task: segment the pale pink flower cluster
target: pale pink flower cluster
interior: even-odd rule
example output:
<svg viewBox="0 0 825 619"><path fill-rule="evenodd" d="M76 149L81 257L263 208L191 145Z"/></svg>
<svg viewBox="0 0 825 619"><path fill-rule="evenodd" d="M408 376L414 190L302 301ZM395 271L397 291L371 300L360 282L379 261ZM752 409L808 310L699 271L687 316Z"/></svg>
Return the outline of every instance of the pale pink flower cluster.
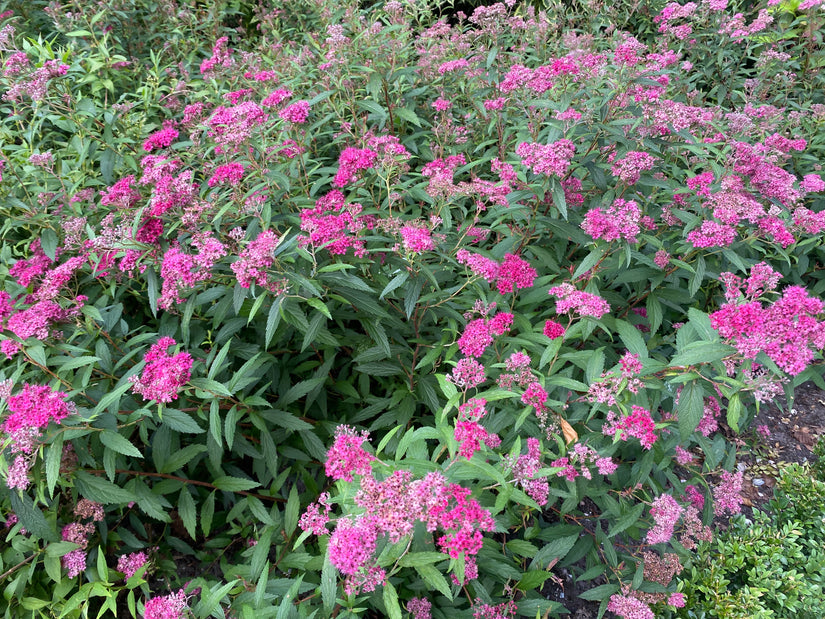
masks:
<svg viewBox="0 0 825 619"><path fill-rule="evenodd" d="M280 239L273 230L264 230L240 252L238 259L229 266L235 275L238 282L243 288L249 288L253 283L265 289L272 289L273 285L268 275L268 270L274 262L274 252Z"/></svg>
<svg viewBox="0 0 825 619"><path fill-rule="evenodd" d="M461 192L461 188L454 184L453 176L456 168L466 164L466 161L463 154L459 154L442 159L437 159L428 163L423 167L421 172L422 176L430 179L426 190L429 195L435 198L449 198Z"/></svg>
<svg viewBox="0 0 825 619"><path fill-rule="evenodd" d="M741 509L742 498L741 494L743 479L743 473L740 471L734 474L723 470L719 484L713 490L714 506L714 514L719 517L728 512L732 515L739 513Z"/></svg>
<svg viewBox="0 0 825 619"><path fill-rule="evenodd" d="M549 484L545 476L534 478L538 471L543 468L540 441L531 436L527 441L527 453L519 456L515 461L504 460L512 464L512 474L515 483L521 485L524 490L540 507L546 504L549 496Z"/></svg>
<svg viewBox="0 0 825 619"><path fill-rule="evenodd" d="M561 314L573 313L581 316L590 316L598 318L610 311L610 307L608 303L598 295L577 290L571 283L564 283L549 289L548 294L557 298L556 307L556 313Z"/></svg>
<svg viewBox="0 0 825 619"><path fill-rule="evenodd" d="M500 263L493 259L472 253L465 249L461 249L456 253L456 258L459 263L467 266L474 274L482 277L495 286L500 294L506 294L521 289L532 287L537 274L536 270L524 259L514 254L506 253L504 260Z"/></svg>
<svg viewBox="0 0 825 619"><path fill-rule="evenodd" d="M567 176L575 150L573 142L567 139L562 139L547 145L536 143L520 143L516 149L516 153L521 157L523 164L527 166L536 174L543 174L554 175L560 178Z"/></svg>
<svg viewBox="0 0 825 619"><path fill-rule="evenodd" d="M267 97L262 100L261 105L264 107L274 107L293 96L293 92L286 89L277 89L269 94Z"/></svg>
<svg viewBox="0 0 825 619"><path fill-rule="evenodd" d="M179 389L190 379L193 360L189 353L183 352L173 355L168 355L167 348L177 345L172 337L162 337L151 347L144 357L145 365L140 377L132 376L129 381L133 383L133 391L139 394L145 399L163 403L167 403L177 399Z"/></svg>
<svg viewBox="0 0 825 619"><path fill-rule="evenodd" d="M611 241L623 239L634 244L640 231L640 223L642 219L642 214L637 202L630 200L617 199L606 209L596 207L587 212L581 226L584 231L593 238Z"/></svg>
<svg viewBox="0 0 825 619"><path fill-rule="evenodd" d="M615 594L610 597L607 607L607 610L616 614L625 619L655 619L655 615L648 605L635 597L624 595Z"/></svg>
<svg viewBox="0 0 825 619"><path fill-rule="evenodd" d="M218 68L230 68L234 63L232 56L232 50L228 48L228 37L223 36L218 39L213 47L212 54L209 58L202 61L200 66L200 70L204 78L213 77Z"/></svg>
<svg viewBox="0 0 825 619"><path fill-rule="evenodd" d="M592 448L584 443L576 443L567 455L551 462L550 466L562 468L555 474L572 482L580 475L588 480L592 479L592 472L590 467L595 466L600 475L609 475L615 472L619 466L609 457L603 457Z"/></svg>
<svg viewBox="0 0 825 619"><path fill-rule="evenodd" d="M707 220L702 222L700 228L690 231L687 236L687 240L697 248L722 247L726 247L732 244L737 236L736 230L733 226L713 221Z"/></svg>
<svg viewBox="0 0 825 619"><path fill-rule="evenodd" d="M411 598L406 607L408 612L412 615L412 619L432 619L431 610L431 602L425 598Z"/></svg>
<svg viewBox="0 0 825 619"><path fill-rule="evenodd" d="M484 603L481 599L477 598L472 605L473 615L473 619L510 619L516 615L518 608L515 602L511 600L497 605L489 605ZM479 7L480 10L485 7Z"/></svg>
<svg viewBox="0 0 825 619"><path fill-rule="evenodd" d="M654 527L648 531L646 539L649 544L664 543L668 542L673 536L675 526L682 515L684 508L676 502L674 498L667 494L662 494L654 500L650 509L650 513L654 520Z"/></svg>
<svg viewBox="0 0 825 619"><path fill-rule="evenodd" d="M133 576L136 572L148 562L148 557L143 551L120 556L117 563L117 570L124 574L124 579L127 580Z"/></svg>
<svg viewBox="0 0 825 619"><path fill-rule="evenodd" d="M484 366L475 359L471 357L465 357L458 361L450 374L446 377L448 381L465 391L478 386L486 380L486 374Z"/></svg>
<svg viewBox="0 0 825 619"><path fill-rule="evenodd" d="M501 373L497 379L497 384L501 389L511 390L514 385L523 387L534 381L534 377L530 369L531 361L530 356L523 352L515 352L506 360L505 364L506 372Z"/></svg>
<svg viewBox="0 0 825 619"><path fill-rule="evenodd" d="M657 158L645 152L639 151L630 151L621 158L614 161L612 166L611 173L628 185L632 185L639 181L642 172L651 170L654 168Z"/></svg>
<svg viewBox="0 0 825 619"><path fill-rule="evenodd" d="M400 232L404 249L408 252L413 253L420 253L433 250L435 246L430 229L424 226L413 223L408 223L401 227Z"/></svg>
<svg viewBox="0 0 825 619"><path fill-rule="evenodd" d="M219 145L215 153L235 152L245 142L250 138L254 130L263 124L268 120L268 116L259 105L251 101L247 101L231 107L219 106L214 112L207 122L209 128L208 135Z"/></svg>

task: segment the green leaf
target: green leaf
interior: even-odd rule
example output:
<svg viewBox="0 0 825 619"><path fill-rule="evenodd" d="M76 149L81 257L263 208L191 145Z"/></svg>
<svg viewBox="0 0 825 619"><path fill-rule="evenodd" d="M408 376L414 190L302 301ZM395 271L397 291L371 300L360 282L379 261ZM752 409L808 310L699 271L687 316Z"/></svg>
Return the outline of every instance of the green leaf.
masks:
<svg viewBox="0 0 825 619"><path fill-rule="evenodd" d="M237 579L226 583L221 586L219 583L214 585L207 591L201 594L201 599L195 610L197 616L205 617L211 614L218 609L220 602L239 581Z"/></svg>
<svg viewBox="0 0 825 619"><path fill-rule="evenodd" d="M232 343L231 337L221 348L211 363L207 376L208 380L213 380L219 371L220 372L224 367L224 362L229 351L229 349Z"/></svg>
<svg viewBox="0 0 825 619"><path fill-rule="evenodd" d="M204 502L201 509L201 518L200 522L202 531L205 537L208 537L211 530L215 507L215 497L216 491L212 491Z"/></svg>
<svg viewBox="0 0 825 619"><path fill-rule="evenodd" d="M186 413L177 409L165 408L163 411L163 423L168 426L173 430L183 433L197 434L206 432Z"/></svg>
<svg viewBox="0 0 825 619"><path fill-rule="evenodd" d="M127 439L117 432L109 430L105 430L99 434L101 442L107 447L121 454L132 457L143 458L143 454Z"/></svg>
<svg viewBox="0 0 825 619"><path fill-rule="evenodd" d="M402 619L402 613L398 598L397 592L395 588L389 580L386 580L383 587L383 600L387 616L391 619Z"/></svg>
<svg viewBox="0 0 825 619"><path fill-rule="evenodd" d="M190 537L194 540L197 535L197 511L195 503L187 487L181 489L178 501L178 512L185 528Z"/></svg>
<svg viewBox="0 0 825 619"><path fill-rule="evenodd" d="M442 553L438 552L411 552L401 557L398 562L399 566L404 567L418 567L426 565L430 565L447 560L449 557Z"/></svg>
<svg viewBox="0 0 825 619"><path fill-rule="evenodd" d="M252 480L229 476L222 476L215 479L212 483L217 489L230 492L247 491L260 486L260 483Z"/></svg>
<svg viewBox="0 0 825 619"><path fill-rule="evenodd" d="M449 585L443 574L436 568L431 565L423 565L413 567L428 587L437 590L449 599L453 599L452 593Z"/></svg>
<svg viewBox="0 0 825 619"><path fill-rule="evenodd" d="M302 381L294 385L280 398L278 403L283 406L285 406L305 396L316 388L322 385L327 380L328 376L323 376Z"/></svg>
<svg viewBox="0 0 825 619"><path fill-rule="evenodd" d="M387 295L405 283L409 277L409 272L403 271L397 274L384 288L380 294L379 299L383 299Z"/></svg>
<svg viewBox="0 0 825 619"><path fill-rule="evenodd" d="M191 444L181 449L174 451L165 458L162 455L162 466L159 467L159 472L165 474L172 473L181 469L196 456L206 451L207 447L202 444Z"/></svg>
<svg viewBox="0 0 825 619"><path fill-rule="evenodd" d="M62 364L57 370L58 375L67 370L71 370L88 365L93 364L100 361L100 357L94 356L82 356L69 359L66 363ZM54 363L58 359L53 359Z"/></svg>
<svg viewBox="0 0 825 619"><path fill-rule="evenodd" d="M131 493L102 477L90 474L79 469L75 474L75 484L80 494L86 498L99 503L105 504L115 504L128 503L135 500L135 496Z"/></svg>
<svg viewBox="0 0 825 619"><path fill-rule="evenodd" d="M58 541L59 537L53 528L47 521L41 510L35 506L31 498L26 494L21 494L16 491L10 491L8 495L10 499L13 512L18 516L19 521L31 536L47 541L54 542Z"/></svg>
<svg viewBox="0 0 825 619"><path fill-rule="evenodd" d="M232 397L232 394L226 386L219 382L208 378L194 378L189 381L191 385L198 389L214 394L227 397Z"/></svg>
<svg viewBox="0 0 825 619"><path fill-rule="evenodd" d="M336 603L337 591L337 571L332 565L329 559L329 553L326 552L321 575L321 596L325 614L329 616Z"/></svg>
<svg viewBox="0 0 825 619"><path fill-rule="evenodd" d="M607 250L604 246L593 248L591 251L578 266L572 277L573 281L577 279L582 275L592 269L604 256Z"/></svg>
<svg viewBox="0 0 825 619"><path fill-rule="evenodd" d="M294 603L297 597L304 576L302 573L293 583L287 593L283 598L278 608L276 619L288 619L289 616L294 607Z"/></svg>
<svg viewBox="0 0 825 619"><path fill-rule="evenodd" d="M740 397L739 393L733 393L729 399L726 416L727 423L735 432L739 433L739 420L744 409Z"/></svg>
<svg viewBox="0 0 825 619"><path fill-rule="evenodd" d="M678 423L681 437L684 442L690 435L698 426L704 414L704 392L701 386L695 381L687 384L683 387L679 397L677 408L678 414Z"/></svg>
<svg viewBox="0 0 825 619"><path fill-rule="evenodd" d="M616 319L615 325L621 339L628 351L639 356L642 360L648 357L648 349L643 337L640 332L636 327L625 321Z"/></svg>
<svg viewBox="0 0 825 619"><path fill-rule="evenodd" d="M670 367L685 367L698 364L715 362L735 353L735 349L731 346L717 342L697 341L699 342L692 342L686 346L670 361Z"/></svg>
<svg viewBox="0 0 825 619"><path fill-rule="evenodd" d="M327 306L320 299L314 298L310 298L306 300L308 304L323 314L326 318L331 320L332 318L331 314Z"/></svg>
<svg viewBox="0 0 825 619"><path fill-rule="evenodd" d="M555 539L546 544L539 550L530 565L530 569L545 569L555 559L562 560L570 551L579 539L579 532L578 533Z"/></svg>
<svg viewBox="0 0 825 619"><path fill-rule="evenodd" d="M265 335L264 347L268 348L274 334L277 328L281 318L280 310L282 301L282 297L278 297L272 304L268 313Z"/></svg>
<svg viewBox="0 0 825 619"><path fill-rule="evenodd" d="M45 458L45 467L47 486L48 491L50 496L53 496L56 485L59 478L60 466L62 460L64 439L63 433L58 433L48 447Z"/></svg>
<svg viewBox="0 0 825 619"><path fill-rule="evenodd" d="M41 248L46 255L51 261L55 261L56 257L56 251L59 241L56 232L50 228L44 228L40 234L40 240Z"/></svg>
<svg viewBox="0 0 825 619"><path fill-rule="evenodd" d="M553 576L552 572L544 570L531 570L523 574L517 585L517 588L523 591L527 591L535 589L541 586L545 581Z"/></svg>
<svg viewBox="0 0 825 619"><path fill-rule="evenodd" d="M621 590L620 589L619 585L611 584L604 584L593 588L580 594L579 597L586 600L595 601L600 601L605 599Z"/></svg>
<svg viewBox="0 0 825 619"><path fill-rule="evenodd" d="M290 491L285 511L285 530L287 535L291 535L295 530L298 522L300 507L299 495L295 486L293 486Z"/></svg>
<svg viewBox="0 0 825 619"><path fill-rule="evenodd" d="M645 503L639 503L634 506L611 525L608 537L612 537L623 531L634 524L638 521L645 507Z"/></svg>

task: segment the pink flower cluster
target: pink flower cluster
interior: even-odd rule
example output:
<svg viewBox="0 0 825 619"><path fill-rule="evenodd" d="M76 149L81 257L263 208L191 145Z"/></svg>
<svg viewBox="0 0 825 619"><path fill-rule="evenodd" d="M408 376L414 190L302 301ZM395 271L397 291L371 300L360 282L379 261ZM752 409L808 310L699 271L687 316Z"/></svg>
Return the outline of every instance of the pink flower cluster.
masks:
<svg viewBox="0 0 825 619"><path fill-rule="evenodd" d="M340 190L333 190L317 200L314 208L301 210L301 230L309 235L297 238L300 247L311 245L316 248L325 247L332 255L344 255L351 246L355 255L361 257L365 255L364 241L357 237L360 231L373 225L372 216L360 216L363 206L358 203L346 203L344 195Z"/></svg>
<svg viewBox="0 0 825 619"><path fill-rule="evenodd" d="M229 266L235 275L238 282L243 288L249 288L253 283L265 289L273 290L275 285L271 282L267 271L274 261L274 252L280 239L273 230L264 230L240 252L238 259Z"/></svg>
<svg viewBox="0 0 825 619"><path fill-rule="evenodd" d="M310 108L309 102L304 100L300 100L291 104L280 111L278 115L282 119L294 124L302 124L308 119Z"/></svg>
<svg viewBox="0 0 825 619"><path fill-rule="evenodd" d="M648 605L635 597L623 595L615 594L610 597L607 607L608 611L612 612L625 619L655 619L655 615Z"/></svg>
<svg viewBox="0 0 825 619"><path fill-rule="evenodd" d="M456 258L459 263L467 266L474 274L482 277L495 286L500 294L506 294L520 289L531 288L538 274L535 269L525 260L517 255L509 253L505 254L504 260L500 263L492 259L470 252L465 249L461 249L456 253Z"/></svg>
<svg viewBox="0 0 825 619"><path fill-rule="evenodd" d="M160 403L168 403L178 398L178 391L190 378L190 372L193 361L189 353L183 352L170 356L167 351L169 347L177 345L172 337L162 337L151 347L144 357L145 365L140 377L132 376L129 381L133 383L133 391L141 395L144 399L156 401Z"/></svg>
<svg viewBox="0 0 825 619"><path fill-rule="evenodd" d="M615 472L619 466L609 457L604 457L597 453L594 449L583 443L576 443L568 455L555 460L549 466L558 467L562 469L555 474L559 477L563 477L572 482L579 476L592 480L592 472L590 467L595 466L600 475L609 475Z"/></svg>
<svg viewBox="0 0 825 619"><path fill-rule="evenodd" d="M468 389L476 387L484 382L486 378L486 374L484 366L475 359L470 357L465 357L458 361L450 374L446 377L448 381L465 391Z"/></svg>
<svg viewBox="0 0 825 619"><path fill-rule="evenodd" d="M117 570L123 573L126 581L130 578L141 568L148 562L148 557L143 551L120 556L117 563Z"/></svg>
<svg viewBox="0 0 825 619"><path fill-rule="evenodd" d="M558 299L556 303L556 312L560 314L567 314L571 312L580 316L590 316L598 318L610 311L610 307L608 303L598 295L577 290L571 283L564 283L549 289L548 293Z"/></svg>
<svg viewBox="0 0 825 619"><path fill-rule="evenodd" d="M143 149L147 152L151 152L154 150L168 147L179 137L179 132L170 126L167 126L162 129L149 135L143 145Z"/></svg>
<svg viewBox="0 0 825 619"><path fill-rule="evenodd" d="M560 178L567 176L575 150L574 143L566 138L546 145L535 143L521 143L516 147L516 152L522 159L523 164L529 167L535 174L543 174L554 175Z"/></svg>
<svg viewBox="0 0 825 619"><path fill-rule="evenodd" d="M240 182L244 175L245 169L242 163L229 163L217 167L208 181L208 186L212 187L223 184L236 185Z"/></svg>
<svg viewBox="0 0 825 619"><path fill-rule="evenodd" d="M235 151L250 138L254 130L268 120L268 116L259 105L251 101L247 101L231 107L219 106L208 120L209 129L208 134L220 146L215 150L218 154Z"/></svg>
<svg viewBox="0 0 825 619"><path fill-rule="evenodd" d="M481 449L481 443L493 449L501 444L500 438L495 434L489 432L482 427L479 422L486 414L486 400L474 398L459 406L459 416L456 422L454 437L459 444L459 455L471 459L474 453Z"/></svg>
<svg viewBox="0 0 825 619"><path fill-rule="evenodd" d="M651 516L654 518L654 527L649 530L646 537L648 544L667 543L673 536L675 527L684 510L676 501L673 497L667 494L662 494L653 501L650 511Z"/></svg>
<svg viewBox="0 0 825 619"><path fill-rule="evenodd" d="M723 281L728 281L726 296L728 302L722 305L719 310L710 314L711 326L718 331L722 337L735 345L738 352L747 358L754 359L759 352L764 352L782 369L792 375L800 374L814 359L814 349L822 349L825 345L825 322L820 322L817 317L825 310L822 300L809 296L805 288L798 286L786 287L780 299L766 305L752 299L765 287L776 286L776 273L768 273L763 266L756 265L748 279L745 302L733 301L739 294L739 280L729 273L722 274Z"/></svg>
<svg viewBox="0 0 825 619"><path fill-rule="evenodd" d="M413 253L420 253L433 250L435 246L430 229L424 226L413 223L408 223L401 227L400 232L404 249L408 252Z"/></svg>
<svg viewBox="0 0 825 619"><path fill-rule="evenodd" d="M721 479L718 485L713 489L714 505L714 514L719 517L728 512L732 515L739 513L741 510L742 496L741 496L743 477L742 471L732 474L727 471L723 471L721 475Z"/></svg>
<svg viewBox="0 0 825 619"><path fill-rule="evenodd" d="M613 204L605 210L600 207L593 208L587 212L581 226L584 231L594 239L602 239L609 241L624 239L634 244L640 231L640 223L642 219L642 214L637 202L630 200L616 199Z"/></svg>
<svg viewBox="0 0 825 619"><path fill-rule="evenodd" d="M341 479L348 481L353 481L353 475L368 475L371 470L370 464L376 458L361 447L362 443L368 439L369 433L365 431L358 433L352 427L345 425L339 425L336 430L334 443L328 451L325 466L326 475L336 480Z"/></svg>
<svg viewBox="0 0 825 619"><path fill-rule="evenodd" d="M352 147L348 147L339 155L339 168L333 180L334 187L343 187L354 182L358 179L357 173L360 171L373 168L379 155L375 151L368 149L360 149Z"/></svg>
<svg viewBox="0 0 825 619"><path fill-rule="evenodd" d="M489 319L484 317L473 320L468 323L457 343L462 353L468 356L477 358L481 356L494 339L493 335L502 335L509 330L513 320L513 314L501 312Z"/></svg>
<svg viewBox="0 0 825 619"><path fill-rule="evenodd" d="M614 161L611 171L612 174L628 185L632 185L639 181L642 172L652 170L657 159L648 153L639 151L630 151L623 157Z"/></svg>
<svg viewBox="0 0 825 619"><path fill-rule="evenodd" d="M587 399L591 403L596 402L612 406L616 404L618 395L625 389L631 393L636 394L643 385L642 381L638 377L643 367L638 355L626 352L619 361L620 372L611 371L602 373L599 380L592 383L589 387Z"/></svg>
<svg viewBox="0 0 825 619"><path fill-rule="evenodd" d="M187 596L182 588L178 592L170 594L166 596L157 596L149 599L144 606L144 619L183 619L183 613L187 606Z"/></svg>
<svg viewBox="0 0 825 619"><path fill-rule="evenodd" d="M544 335L551 339L556 339L560 337L564 337L566 331L564 327L559 323L555 321L551 320L546 320L543 331Z"/></svg>
<svg viewBox="0 0 825 619"><path fill-rule="evenodd" d="M513 462L509 460L512 464L512 473L514 482L522 486L525 491L538 505L542 506L546 504L549 496L549 484L545 476L534 478L538 471L543 468L540 441L531 436L527 441L527 453L521 455Z"/></svg>
<svg viewBox="0 0 825 619"><path fill-rule="evenodd" d="M618 417L614 411L608 411L607 418L602 430L605 435L618 437L619 440L627 441L629 437L638 438L642 446L647 450L651 449L658 437L655 432L655 424L649 411L637 405L632 405L630 415Z"/></svg>

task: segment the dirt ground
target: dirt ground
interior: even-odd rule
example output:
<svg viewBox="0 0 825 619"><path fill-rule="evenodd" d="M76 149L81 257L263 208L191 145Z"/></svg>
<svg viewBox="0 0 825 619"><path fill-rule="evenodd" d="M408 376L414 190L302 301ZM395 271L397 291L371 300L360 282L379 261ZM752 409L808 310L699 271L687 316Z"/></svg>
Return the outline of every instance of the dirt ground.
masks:
<svg viewBox="0 0 825 619"><path fill-rule="evenodd" d="M744 500L745 510L756 508L766 509L766 505L773 495L773 488L782 468L789 463L803 463L815 460L813 449L819 437L825 435L825 393L812 383L804 383L795 390L793 405L789 407L783 398L775 403L761 406L758 414L748 430L739 437L738 458L737 467L744 472L742 496ZM600 604L581 599L578 595L600 583L592 581L577 584L573 575L565 571L558 575L563 579L563 585L549 581L544 593L548 598L561 603L570 611L569 619L596 619ZM766 438L761 436L755 430L760 426L765 426L769 432ZM733 433L728 430L729 439L736 439ZM606 617L612 617L613 613L607 613Z"/></svg>

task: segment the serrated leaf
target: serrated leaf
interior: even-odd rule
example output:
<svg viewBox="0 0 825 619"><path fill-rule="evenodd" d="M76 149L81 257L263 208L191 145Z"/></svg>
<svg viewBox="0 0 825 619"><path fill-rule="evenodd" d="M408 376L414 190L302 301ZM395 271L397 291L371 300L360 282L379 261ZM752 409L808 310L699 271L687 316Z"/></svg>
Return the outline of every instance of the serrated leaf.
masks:
<svg viewBox="0 0 825 619"><path fill-rule="evenodd" d="M260 486L260 483L253 480L230 476L221 476L212 481L213 485L219 490L231 492L247 491Z"/></svg>
<svg viewBox="0 0 825 619"><path fill-rule="evenodd" d="M104 478L79 470L75 472L75 484L80 494L84 497L96 502L104 504L113 504L128 503L135 500L135 496L130 492L118 486Z"/></svg>
<svg viewBox="0 0 825 619"><path fill-rule="evenodd" d="M207 447L202 444L191 444L170 454L166 457L162 457L162 466L159 467L159 472L166 474L175 472L183 468L188 462L201 453L207 451Z"/></svg>
<svg viewBox="0 0 825 619"><path fill-rule="evenodd" d="M55 542L59 539L55 530L51 527L40 509L34 506L32 499L26 494L21 494L16 491L11 491L8 495L10 499L13 512L18 516L19 521L28 532L32 536L46 541Z"/></svg>
<svg viewBox="0 0 825 619"><path fill-rule="evenodd" d="M383 299L387 295L405 283L409 277L408 272L404 271L399 273L385 286L380 295L378 299Z"/></svg>
<svg viewBox="0 0 825 619"><path fill-rule="evenodd" d="M678 417L678 423L681 437L684 442L690 435L698 426L704 414L704 392L701 386L699 386L695 380L685 385L680 394L677 407Z"/></svg>
<svg viewBox="0 0 825 619"><path fill-rule="evenodd" d="M226 397L232 397L232 392L223 384L217 381L206 378L194 378L189 381L191 385L198 389Z"/></svg>
<svg viewBox="0 0 825 619"><path fill-rule="evenodd" d="M613 584L605 584L592 588L578 595L580 598L591 601L601 601L616 593L620 590L620 586Z"/></svg>
<svg viewBox="0 0 825 619"><path fill-rule="evenodd" d="M448 560L449 557L442 553L438 552L411 552L401 557L398 561L399 566L404 567L417 567L425 565L431 565L443 561Z"/></svg>
<svg viewBox="0 0 825 619"><path fill-rule="evenodd" d="M287 535L291 535L297 526L300 507L299 496L296 488L293 486L290 491L286 507L285 508L285 530Z"/></svg>
<svg viewBox="0 0 825 619"><path fill-rule="evenodd" d="M398 598L397 592L395 588L389 580L385 580L383 588L383 600L387 616L391 619L402 619L402 613Z"/></svg>
<svg viewBox="0 0 825 619"><path fill-rule="evenodd" d="M186 413L177 409L165 408L162 415L162 420L164 424L169 426L173 430L183 433L197 434L206 432Z"/></svg>
<svg viewBox="0 0 825 619"><path fill-rule="evenodd" d="M529 591L540 587L545 581L553 576L552 572L544 570L531 570L523 574L517 585L517 588L523 591Z"/></svg>
<svg viewBox="0 0 825 619"><path fill-rule="evenodd" d="M202 531L205 537L208 537L211 530L215 507L215 499L216 491L212 491L204 502L201 509L201 517L200 522Z"/></svg>
<svg viewBox="0 0 825 619"><path fill-rule="evenodd" d="M638 356L642 359L648 358L648 349L643 337L640 332L636 327L625 321L616 319L615 324L616 328L623 343L629 352Z"/></svg>
<svg viewBox="0 0 825 619"><path fill-rule="evenodd" d="M178 512L180 517L187 532L192 540L196 539L197 533L197 511L195 503L188 489L185 487L181 489L178 501Z"/></svg>
<svg viewBox="0 0 825 619"><path fill-rule="evenodd" d="M331 563L329 559L329 553L326 552L321 575L321 596L325 614L329 615L334 607L336 602L337 592L337 571Z"/></svg>
<svg viewBox="0 0 825 619"><path fill-rule="evenodd" d="M67 370L73 370L88 365L96 363L100 361L100 357L94 356L82 356L80 357L76 357L69 360L60 366L57 370L58 375ZM56 362L56 359L52 360Z"/></svg>
<svg viewBox="0 0 825 619"><path fill-rule="evenodd" d="M634 524L638 521L645 507L645 503L638 503L625 513L612 524L609 531L608 537L612 537L623 531Z"/></svg>
<svg viewBox="0 0 825 619"><path fill-rule="evenodd" d="M54 490L59 479L60 468L63 452L64 437L62 433L58 433L49 445L45 457L45 467L47 487L50 496L54 495Z"/></svg>
<svg viewBox="0 0 825 619"><path fill-rule="evenodd" d="M142 459L144 457L141 451L136 448L130 441L117 432L109 430L105 430L99 434L101 442L107 447L123 455Z"/></svg>
<svg viewBox="0 0 825 619"><path fill-rule="evenodd" d="M700 341L698 342L692 342L686 346L670 361L670 367L685 367L698 364L715 362L733 354L736 350L729 345L718 342L712 342Z"/></svg>
<svg viewBox="0 0 825 619"><path fill-rule="evenodd" d="M449 599L453 599L452 593L449 585L443 574L436 568L431 565L422 565L413 567L428 587L438 590L442 594Z"/></svg>
<svg viewBox="0 0 825 619"><path fill-rule="evenodd" d="M727 423L735 432L739 433L739 420L744 409L740 397L739 393L734 393L729 399L726 415L726 419Z"/></svg>
<svg viewBox="0 0 825 619"><path fill-rule="evenodd" d="M327 306L320 299L316 298L310 298L306 300L308 304L323 314L326 318L331 320L332 318L331 314Z"/></svg>
<svg viewBox="0 0 825 619"><path fill-rule="evenodd" d="M326 381L327 377L323 376L302 381L292 386L279 400L280 405L285 406L305 396L316 388L322 385Z"/></svg>

